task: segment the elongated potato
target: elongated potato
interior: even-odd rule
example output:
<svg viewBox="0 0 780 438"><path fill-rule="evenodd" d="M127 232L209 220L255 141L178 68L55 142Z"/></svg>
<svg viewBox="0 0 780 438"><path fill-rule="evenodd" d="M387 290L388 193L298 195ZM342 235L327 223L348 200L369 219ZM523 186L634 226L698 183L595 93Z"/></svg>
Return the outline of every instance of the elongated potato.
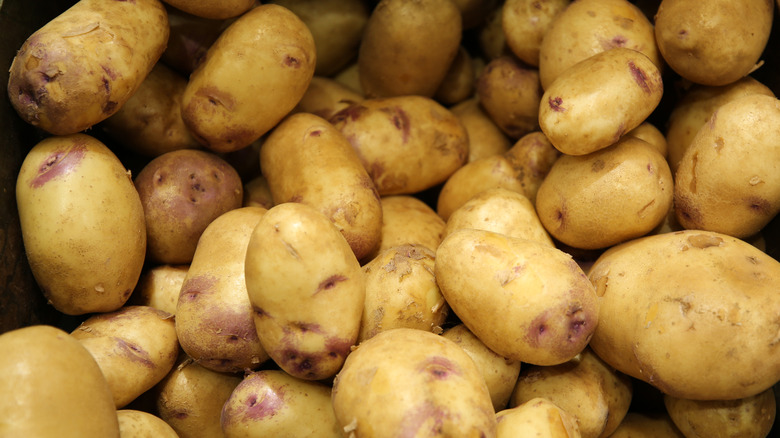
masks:
<svg viewBox="0 0 780 438"><path fill-rule="evenodd" d="M760 393L749 397L733 400L722 400L704 401L684 399L664 395L664 405L670 417L679 430L687 437L706 436L726 436L731 437L760 438L769 437L775 420L777 411L775 392L772 387Z"/></svg>
<svg viewBox="0 0 780 438"><path fill-rule="evenodd" d="M263 4L242 15L225 30L210 48L203 63L192 74L182 97L182 117L194 136L206 147L215 152L229 152L244 148L265 134L293 109L305 92L314 73L316 54L312 35L303 22L289 10L279 5Z"/></svg>
<svg viewBox="0 0 780 438"><path fill-rule="evenodd" d="M159 0L114 1L82 0L35 32L25 41L11 64L8 86L8 96L15 109L25 121L55 135L68 135L87 129L112 115L132 96L163 53L169 36L168 14Z"/></svg>

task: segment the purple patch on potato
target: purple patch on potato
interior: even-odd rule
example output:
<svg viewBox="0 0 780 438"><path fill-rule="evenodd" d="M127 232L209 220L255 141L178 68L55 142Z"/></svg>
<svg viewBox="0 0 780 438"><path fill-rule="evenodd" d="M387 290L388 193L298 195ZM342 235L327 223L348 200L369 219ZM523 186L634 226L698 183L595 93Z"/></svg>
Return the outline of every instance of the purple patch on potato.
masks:
<svg viewBox="0 0 780 438"><path fill-rule="evenodd" d="M186 279L182 286L179 297L179 302L189 303L195 301L203 294L210 294L214 292L214 288L217 282L217 278L210 276L202 275Z"/></svg>
<svg viewBox="0 0 780 438"><path fill-rule="evenodd" d="M551 109L556 112L565 112L567 108L562 107L563 101L561 97L551 97L548 99L548 103Z"/></svg>
<svg viewBox="0 0 780 438"><path fill-rule="evenodd" d="M109 67L105 65L101 65L102 70L106 73L111 80L116 80L118 76L116 72Z"/></svg>
<svg viewBox="0 0 780 438"><path fill-rule="evenodd" d="M275 387L265 378L265 374L262 371L248 374L236 388L228 403L224 405L221 417L223 427L232 422L238 423L255 422L270 418L277 414L286 404L284 386Z"/></svg>
<svg viewBox="0 0 780 438"><path fill-rule="evenodd" d="M235 99L231 94L223 91L213 86L206 87L202 87L195 92L195 96L205 99L212 107L224 107L226 110L231 111L235 108L236 104Z"/></svg>
<svg viewBox="0 0 780 438"><path fill-rule="evenodd" d="M368 108L360 104L356 103L345 108L337 112L333 115L329 121L333 124L336 125L343 122L354 121L360 118L364 112L368 111Z"/></svg>
<svg viewBox="0 0 780 438"><path fill-rule="evenodd" d="M391 121L394 127L400 131L403 143L407 143L410 135L410 120L408 114L401 107L396 106L391 108L381 108L380 111L389 115Z"/></svg>
<svg viewBox="0 0 780 438"><path fill-rule="evenodd" d="M119 351L120 355L125 357L132 362L139 363L144 366L150 368L154 368L155 364L151 359L149 353L139 346L137 344L129 342L121 338L116 338L116 346Z"/></svg>
<svg viewBox="0 0 780 438"><path fill-rule="evenodd" d="M447 410L428 401L426 401L423 405L410 408L404 415L403 425L397 436L400 438L410 438L418 436L441 436L443 432L444 422L448 416ZM427 423L431 429L423 431L419 430Z"/></svg>
<svg viewBox="0 0 780 438"><path fill-rule="evenodd" d="M329 277L319 283L314 293L315 295L322 291L326 291L334 288L339 283L349 279L345 276L337 274Z"/></svg>
<svg viewBox="0 0 780 438"><path fill-rule="evenodd" d="M649 94L652 92L648 79L646 72L639 67L635 65L634 61L629 61L628 64L630 70L633 78L643 91Z"/></svg>
<svg viewBox="0 0 780 438"><path fill-rule="evenodd" d="M33 188L39 188L52 179L72 172L78 168L86 152L86 146L82 143L75 143L70 148L63 150L58 150L53 152L47 156L38 169L37 175L31 180L30 185Z"/></svg>
<svg viewBox="0 0 780 438"><path fill-rule="evenodd" d="M420 364L417 371L425 374L430 378L437 380L445 380L452 375L459 376L463 373L459 366L448 358L441 356L433 356L428 358Z"/></svg>
<svg viewBox="0 0 780 438"><path fill-rule="evenodd" d="M354 340L337 338L338 337L328 337L325 341L325 345L327 356L334 359L339 357L344 358L350 353L352 347L354 346L355 342Z"/></svg>
<svg viewBox="0 0 780 438"><path fill-rule="evenodd" d="M300 68L301 64L301 61L297 58L293 56L289 55L285 55L283 63L285 66L293 68Z"/></svg>

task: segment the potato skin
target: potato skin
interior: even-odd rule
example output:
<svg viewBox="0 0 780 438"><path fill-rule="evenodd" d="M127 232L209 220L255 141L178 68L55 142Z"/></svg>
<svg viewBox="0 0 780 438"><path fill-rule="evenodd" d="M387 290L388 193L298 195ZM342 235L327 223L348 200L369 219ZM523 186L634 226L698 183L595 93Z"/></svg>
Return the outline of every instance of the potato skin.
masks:
<svg viewBox="0 0 780 438"><path fill-rule="evenodd" d="M548 399L542 397L538 397L514 407L501 410L496 413L498 425L496 438L510 438L518 436L518 433L529 434L541 438L580 438L581 436L576 419L571 415Z"/></svg>
<svg viewBox="0 0 780 438"><path fill-rule="evenodd" d="M163 0L168 4L184 12L200 17L210 19L225 19L239 16L252 8L255 4L255 0L221 0L217 1L213 0Z"/></svg>
<svg viewBox="0 0 780 438"><path fill-rule="evenodd" d="M444 229L446 225L443 219L426 203L413 195L394 195L381 197L382 209L382 233L380 244L372 255L371 260L381 252L390 248L409 244L424 246L433 251L437 248L443 236Z"/></svg>
<svg viewBox="0 0 780 438"><path fill-rule="evenodd" d="M121 438L149 438L153 437L166 438L179 438L174 429L159 417L148 412L132 409L118 409L117 413L119 424Z"/></svg>
<svg viewBox="0 0 780 438"><path fill-rule="evenodd" d="M702 401L685 399L664 395L664 405L670 417L679 430L687 437L706 436L725 436L730 437L761 438L769 436L776 417L776 402L774 389L770 388L760 393L746 398L731 400Z"/></svg>
<svg viewBox="0 0 780 438"><path fill-rule="evenodd" d="M508 0L503 4L502 15L502 27L504 31L507 47L521 60L530 66L539 67L540 49L544 36L558 15L569 6L571 0L546 0L542 1L520 0Z"/></svg>
<svg viewBox="0 0 780 438"><path fill-rule="evenodd" d="M83 131L112 115L132 96L163 53L169 36L168 14L159 0L116 1L82 0L32 34L21 47L11 65L8 86L8 98L23 120L55 135L66 135Z"/></svg>
<svg viewBox="0 0 780 438"><path fill-rule="evenodd" d="M84 134L74 134L67 136L55 136L44 139L31 149L22 164L16 183L16 197L25 249L32 272L42 291L55 309L70 315L115 311L127 301L141 274L145 258L146 242L145 221L141 201L129 175L120 161L106 146L95 138Z"/></svg>
<svg viewBox="0 0 780 438"><path fill-rule="evenodd" d="M476 94L482 107L501 130L510 138L516 140L529 133L539 128L540 104L543 92L540 85L538 70L527 66L512 56L506 55L491 60L485 67L477 79Z"/></svg>

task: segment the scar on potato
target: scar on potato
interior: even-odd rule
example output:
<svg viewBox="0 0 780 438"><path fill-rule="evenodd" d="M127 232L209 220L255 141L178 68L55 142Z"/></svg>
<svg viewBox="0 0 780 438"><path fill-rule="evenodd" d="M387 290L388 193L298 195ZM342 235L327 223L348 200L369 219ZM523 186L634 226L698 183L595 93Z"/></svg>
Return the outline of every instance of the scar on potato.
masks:
<svg viewBox="0 0 780 438"><path fill-rule="evenodd" d="M326 291L332 289L339 283L348 280L348 277L338 274L329 277L319 283L314 293L315 295L322 291Z"/></svg>
<svg viewBox="0 0 780 438"><path fill-rule="evenodd" d="M203 294L208 294L213 292L213 289L217 282L216 277L206 276L197 276L185 280L178 299L184 302L191 302L197 300Z"/></svg>
<svg viewBox="0 0 780 438"><path fill-rule="evenodd" d="M257 420L273 416L284 406L285 402L284 398L285 392L281 386L277 388L266 388L260 393L251 393L246 399L244 404L246 417Z"/></svg>
<svg viewBox="0 0 780 438"><path fill-rule="evenodd" d="M436 380L446 380L450 375L454 375L458 376L462 375L462 371L458 365L446 357L440 356L431 356L421 363L417 370L418 372L427 374L430 377Z"/></svg>
<svg viewBox="0 0 780 438"><path fill-rule="evenodd" d="M644 92L649 94L652 92L648 79L646 72L636 65L633 61L629 61L628 64L630 70L633 78L640 87Z"/></svg>
<svg viewBox="0 0 780 438"><path fill-rule="evenodd" d="M38 188L54 178L71 172L77 168L84 157L87 149L84 143L76 143L64 150L57 150L48 155L39 167L37 175L31 180L30 185L33 188Z"/></svg>
<svg viewBox="0 0 780 438"><path fill-rule="evenodd" d="M148 368L154 368L155 364L148 352L136 344L127 341L121 338L116 338L116 347L121 351L122 356L126 357L133 362L139 363Z"/></svg>
<svg viewBox="0 0 780 438"><path fill-rule="evenodd" d="M563 102L563 100L561 97L557 96L558 97L552 97L548 99L548 103L551 109L556 112L564 112L568 109L562 106Z"/></svg>

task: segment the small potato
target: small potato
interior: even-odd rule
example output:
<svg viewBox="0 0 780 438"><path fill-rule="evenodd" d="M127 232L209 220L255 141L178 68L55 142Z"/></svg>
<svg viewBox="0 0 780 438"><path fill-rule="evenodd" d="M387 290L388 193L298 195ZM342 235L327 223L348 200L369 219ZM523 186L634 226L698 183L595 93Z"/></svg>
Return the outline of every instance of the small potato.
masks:
<svg viewBox="0 0 780 438"><path fill-rule="evenodd" d="M568 155L584 155L607 147L615 143L627 132L639 126L653 112L660 102L663 91L663 85L660 70L641 52L624 48L614 48L597 54L569 68L545 89L539 109L539 122L541 129L557 149Z"/></svg>
<svg viewBox="0 0 780 438"><path fill-rule="evenodd" d="M486 18L481 24L478 29L478 44L482 57L489 62L489 61L505 55L512 54L506 42L506 37L503 28L503 7L497 7L492 9Z"/></svg>
<svg viewBox="0 0 780 438"><path fill-rule="evenodd" d="M263 370L247 374L235 389L225 403L221 416L222 429L226 438L274 437L279 438L339 438L343 436L335 415L331 399L332 388L322 383L295 378L281 370Z"/></svg>
<svg viewBox="0 0 780 438"><path fill-rule="evenodd" d="M160 59L160 61L187 78L203 60L209 48L224 30L235 19L218 20L199 17L169 6L167 7L170 31L168 44Z"/></svg>
<svg viewBox="0 0 780 438"><path fill-rule="evenodd" d="M255 0L163 0L168 4L176 8L185 12L199 17L211 19L224 19L238 16L244 13L250 9L255 5Z"/></svg>
<svg viewBox="0 0 780 438"><path fill-rule="evenodd" d="M147 306L125 306L115 312L103 313L89 317L71 332L71 336L79 340L82 344L95 358L111 389L116 407L120 409L157 384L165 377L175 364L179 348L172 314Z"/></svg>
<svg viewBox="0 0 780 438"><path fill-rule="evenodd" d="M381 237L382 211L378 192L359 156L346 137L336 128L321 117L307 113L296 113L281 122L264 141L260 151L260 163L274 203L294 202L307 204L328 217L342 234L349 244L358 260L362 260L377 246Z"/></svg>
<svg viewBox="0 0 780 438"><path fill-rule="evenodd" d="M445 238L436 252L435 275L441 291L450 307L465 325L489 348L505 358L537 365L554 365L568 361L584 349L596 328L599 310L594 288L575 261L567 254L553 247L525 239L512 237L484 230L460 229ZM495 315L503 315L498 320Z"/></svg>
<svg viewBox="0 0 780 438"><path fill-rule="evenodd" d="M489 393L485 382L475 364L465 351L451 340L424 330L399 328L382 332L362 343L348 356L343 368L334 381L332 396L335 414L346 436L373 438L405 436L447 437L456 436L495 437L496 420Z"/></svg>
<svg viewBox="0 0 780 438"><path fill-rule="evenodd" d="M329 119L336 113L355 103L360 102L364 99L363 95L355 91L334 79L321 76L314 76L311 81L306 91L292 112L307 112L321 117L325 119Z"/></svg>
<svg viewBox="0 0 780 438"><path fill-rule="evenodd" d="M408 195L395 195L381 198L383 215L382 234L380 245L375 252L374 257L384 250L390 248L408 244L424 246L433 251L437 248L443 236L445 222L430 206L418 198Z"/></svg>
<svg viewBox="0 0 780 438"><path fill-rule="evenodd" d="M714 86L724 85L737 81L755 69L770 36L775 6L771 0L746 0L738 2L721 0L705 3L674 0L664 0L660 4L655 15L655 36L659 50L667 64L682 77L695 83Z"/></svg>
<svg viewBox="0 0 780 438"><path fill-rule="evenodd" d="M184 149L166 153L155 158L146 164L135 178L135 186L143 204L147 235L147 256L149 261L161 264L189 264L195 251L198 240L205 229L215 218L228 211L240 207L243 199L243 187L237 171L228 163L217 155L206 151Z"/></svg>
<svg viewBox="0 0 780 438"><path fill-rule="evenodd" d="M540 49L544 36L554 20L561 12L569 6L572 0L508 0L503 4L502 25L507 45L514 55L526 64L535 67L539 66Z"/></svg>
<svg viewBox="0 0 780 438"><path fill-rule="evenodd" d="M131 409L121 409L117 411L120 434L120 438L179 438L179 436L171 426L157 416L147 412Z"/></svg>
<svg viewBox="0 0 780 438"><path fill-rule="evenodd" d="M163 53L169 36L169 26L167 13L160 0L111 1L81 0L32 34L20 48L11 64L7 89L10 102L23 120L54 135L68 135L82 131L104 120L120 109L135 92Z"/></svg>
<svg viewBox="0 0 780 438"><path fill-rule="evenodd" d="M501 56L490 61L478 77L476 87L478 99L485 111L502 131L509 137L516 140L537 129L539 125L540 103L543 94L539 81L538 70L524 65L511 56Z"/></svg>
<svg viewBox="0 0 780 438"><path fill-rule="evenodd" d="M656 126L649 122L646 121L625 134L626 135L635 137L645 141L656 148L661 155L666 158L668 155L668 143L664 135ZM673 170L671 174L675 174Z"/></svg>
<svg viewBox="0 0 780 438"><path fill-rule="evenodd" d="M242 206L247 207L261 207L266 209L270 209L274 205L273 198L271 194L267 179L262 174L253 178L244 184L243 189L243 199Z"/></svg>
<svg viewBox="0 0 780 438"><path fill-rule="evenodd" d="M673 202L674 183L667 161L653 146L635 137L627 136L608 148L580 156L564 155L555 162L537 192L536 211L545 229L556 239L572 247L584 249L600 249L647 234L663 222Z"/></svg>
<svg viewBox="0 0 780 438"><path fill-rule="evenodd" d="M434 99L445 105L453 105L469 98L473 95L475 86L476 78L474 63L465 47L461 46L448 71L434 95Z"/></svg>
<svg viewBox="0 0 780 438"><path fill-rule="evenodd" d="M539 219L534 206L526 197L519 193L503 188L487 189L476 195L452 213L447 221L444 237L459 229L468 228L480 229L535 241L552 247L556 246Z"/></svg>
<svg viewBox="0 0 780 438"><path fill-rule="evenodd" d="M339 72L333 76L334 80L345 86L354 92L366 97L360 81L359 67L357 62L353 62L345 67Z"/></svg>
<svg viewBox="0 0 780 438"><path fill-rule="evenodd" d="M309 380L318 380L332 377L338 372L357 340L365 295L365 276L355 255L345 238L328 217L306 204L289 202L277 205L268 210L253 231L246 251L245 274L247 291L254 311L254 322L261 344L275 362L290 375Z"/></svg>
<svg viewBox="0 0 780 438"><path fill-rule="evenodd" d="M220 372L240 372L257 368L269 358L259 342L253 320L253 311L247 292L245 277L245 254L252 232L267 210L260 207L243 207L224 213L211 222L200 237L196 250L178 296L175 324L175 328L182 349L202 366Z"/></svg>
<svg viewBox="0 0 780 438"><path fill-rule="evenodd" d="M189 265L159 265L146 269L141 275L135 290L126 304L129 305L138 305L149 306L166 312L175 315L180 290L189 269Z"/></svg>
<svg viewBox="0 0 780 438"><path fill-rule="evenodd" d="M755 438L763 438L769 436L776 417L776 403L774 390L770 388L760 393L743 399L719 401L703 401L683 399L665 395L664 404L670 417L681 433L687 437L708 436L717 436Z"/></svg>
<svg viewBox="0 0 780 438"><path fill-rule="evenodd" d="M381 195L415 194L440 184L465 163L468 157L468 134L457 116L431 98L411 95L395 97L367 99L336 113L329 121L346 136L357 153Z"/></svg>
<svg viewBox="0 0 780 438"><path fill-rule="evenodd" d="M478 367L487 385L494 408L497 412L506 408L521 370L521 362L506 359L492 351L481 341L462 323L443 331L442 336L453 341L466 351Z"/></svg>
<svg viewBox="0 0 780 438"><path fill-rule="evenodd" d="M745 239L757 233L775 217L780 210L780 176L776 170L780 162L779 144L780 130L780 106L776 97L759 94L754 94L732 100L720 106L696 135L680 161L675 178L674 195L674 206L678 221L685 229L698 229L714 231Z"/></svg>
<svg viewBox="0 0 780 438"><path fill-rule="evenodd" d="M127 301L136 285L143 268L147 242L143 206L129 174L121 162L108 147L95 138L84 134L46 137L29 151L20 168L16 183L16 198L25 252L34 278L51 305L60 312L71 315L80 315L95 312L109 312L119 309Z"/></svg>
<svg viewBox="0 0 780 438"><path fill-rule="evenodd" d="M439 333L448 313L449 309L434 278L434 267L435 251L424 246L412 245L403 245L386 249L363 267L366 282L364 307L358 342L371 338L380 332L399 327L418 329Z"/></svg>
<svg viewBox="0 0 780 438"><path fill-rule="evenodd" d="M471 162L481 158L505 153L512 145L510 140L484 110L480 104L478 98L475 96L452 107L450 109L460 120L467 132L469 139L469 156L467 162Z"/></svg>
<svg viewBox="0 0 780 438"><path fill-rule="evenodd" d="M640 412L629 412L615 431L609 438L686 438L676 427L667 413L663 412L646 413Z"/></svg>
<svg viewBox="0 0 780 438"><path fill-rule="evenodd" d="M210 47L202 64L192 73L182 98L182 117L193 135L208 149L222 153L236 151L247 146L269 131L294 108L305 92L314 74L316 56L313 37L304 23L289 9L273 4L263 4L252 9L235 20Z"/></svg>
<svg viewBox="0 0 780 438"><path fill-rule="evenodd" d="M577 438L581 437L576 421L572 416L549 400L542 398L536 398L521 405L499 411L496 416L498 424L496 438L513 438L519 436L532 436L540 438Z"/></svg>
<svg viewBox="0 0 780 438"><path fill-rule="evenodd" d="M360 44L357 60L361 85L368 98L416 95L431 98L439 87L457 54L462 39L462 23L460 9L450 0L430 0L425 2L400 0L380 0L373 10L366 25Z"/></svg>

